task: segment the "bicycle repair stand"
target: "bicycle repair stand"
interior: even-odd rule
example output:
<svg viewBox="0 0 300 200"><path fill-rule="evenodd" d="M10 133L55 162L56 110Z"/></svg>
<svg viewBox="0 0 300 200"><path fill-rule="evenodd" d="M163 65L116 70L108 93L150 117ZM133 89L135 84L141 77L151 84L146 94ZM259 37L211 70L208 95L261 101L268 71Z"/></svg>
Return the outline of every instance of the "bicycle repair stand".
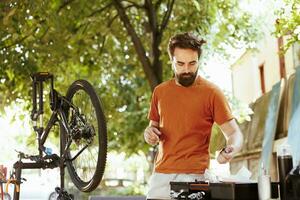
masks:
<svg viewBox="0 0 300 200"><path fill-rule="evenodd" d="M20 184L27 179L21 178L22 170L23 169L45 169L49 168L52 169L58 167L63 168L63 170L61 170L61 177L64 177L64 164L60 163L60 159L58 155L54 154L48 155L46 155L43 157L31 155L27 155L21 152L18 152L19 161L15 162L13 166L14 170L13 174L11 174L11 178L7 180L7 188L10 183L14 184L15 185L14 189L14 193L13 200L19 200L20 194ZM58 195L57 200L73 200L74 196L72 194L68 194L64 189L64 178L61 178L61 187L56 187L55 190L56 191ZM32 161L34 162L22 162L22 159L28 159Z"/></svg>
<svg viewBox="0 0 300 200"><path fill-rule="evenodd" d="M32 90L33 109L31 114L31 118L34 123L34 130L37 134L38 143L38 147L39 155L27 155L22 152L18 152L19 161L18 161L13 165L14 171L8 183L12 183L15 184L14 193L14 200L19 200L20 192L20 185L24 179L21 178L22 169L44 169L48 168L52 169L58 167L60 168L60 179L61 183L60 188L55 188L55 190L58 194L58 200L73 200L73 195L68 194L64 189L64 172L65 166L64 162L65 160L63 154L62 149L60 149L60 157L56 154L52 154L52 152L47 152L47 149L43 145L49 132L50 127L46 126L45 130L42 124L43 120L43 112L44 114L43 105L43 82L50 80L51 90L50 94L51 98L50 103L51 106L55 106L54 97L55 99L54 90L53 75L47 72L42 72L31 75L32 81L33 92ZM22 162L22 159L28 159L33 162ZM40 119L41 126L37 126L37 120ZM55 115L49 120L56 121ZM47 132L45 138L43 132Z"/></svg>

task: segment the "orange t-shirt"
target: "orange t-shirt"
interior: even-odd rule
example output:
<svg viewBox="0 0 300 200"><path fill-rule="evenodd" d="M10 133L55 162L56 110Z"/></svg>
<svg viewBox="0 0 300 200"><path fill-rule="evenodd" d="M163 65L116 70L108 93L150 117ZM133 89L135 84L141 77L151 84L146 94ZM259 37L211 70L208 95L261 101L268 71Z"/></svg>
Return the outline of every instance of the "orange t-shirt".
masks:
<svg viewBox="0 0 300 200"><path fill-rule="evenodd" d="M220 125L233 118L230 108L225 97L219 88L212 83L198 76L193 85L189 87L184 87L176 84L175 79L167 81L157 86L153 93L148 118L159 123L159 129L162 133L159 144L158 153L155 163L155 171L162 173L191 173L202 174L209 165L209 144L212 126L214 122Z"/></svg>

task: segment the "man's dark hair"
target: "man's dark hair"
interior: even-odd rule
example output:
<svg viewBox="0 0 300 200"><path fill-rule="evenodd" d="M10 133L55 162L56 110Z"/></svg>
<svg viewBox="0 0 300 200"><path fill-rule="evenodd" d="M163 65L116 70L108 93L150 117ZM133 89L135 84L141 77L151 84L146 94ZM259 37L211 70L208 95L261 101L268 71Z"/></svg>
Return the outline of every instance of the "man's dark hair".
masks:
<svg viewBox="0 0 300 200"><path fill-rule="evenodd" d="M198 57L199 59L202 52L201 47L206 41L202 39L197 38L196 36L189 32L185 32L185 33L176 34L176 35L172 37L169 41L168 48L168 52L171 60L174 54L174 51L176 47L186 49L190 49L194 50L198 52Z"/></svg>

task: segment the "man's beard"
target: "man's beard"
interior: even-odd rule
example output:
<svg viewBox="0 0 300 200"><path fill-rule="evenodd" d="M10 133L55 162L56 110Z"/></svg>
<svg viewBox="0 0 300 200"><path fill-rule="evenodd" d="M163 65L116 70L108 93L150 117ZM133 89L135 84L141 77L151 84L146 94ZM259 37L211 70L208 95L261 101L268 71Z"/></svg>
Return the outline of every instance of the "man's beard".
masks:
<svg viewBox="0 0 300 200"><path fill-rule="evenodd" d="M178 82L181 85L185 87L187 87L193 84L197 76L197 74L198 70L194 73L192 72L179 74L175 74L175 77Z"/></svg>

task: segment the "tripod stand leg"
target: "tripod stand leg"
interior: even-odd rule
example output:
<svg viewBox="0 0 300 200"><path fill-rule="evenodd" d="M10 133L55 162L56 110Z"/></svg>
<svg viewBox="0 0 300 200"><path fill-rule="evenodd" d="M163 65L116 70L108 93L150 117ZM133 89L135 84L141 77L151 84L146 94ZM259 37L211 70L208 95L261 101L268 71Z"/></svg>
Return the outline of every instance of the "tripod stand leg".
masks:
<svg viewBox="0 0 300 200"><path fill-rule="evenodd" d="M19 200L20 196L20 191L21 175L21 170L22 170L20 161L16 162L18 163L15 163L14 167L15 173L15 178L16 182L14 186L14 198L12 199L16 200Z"/></svg>
<svg viewBox="0 0 300 200"><path fill-rule="evenodd" d="M65 171L64 166L60 166L60 187L63 191L64 189L64 177ZM63 165L62 163L61 165Z"/></svg>

